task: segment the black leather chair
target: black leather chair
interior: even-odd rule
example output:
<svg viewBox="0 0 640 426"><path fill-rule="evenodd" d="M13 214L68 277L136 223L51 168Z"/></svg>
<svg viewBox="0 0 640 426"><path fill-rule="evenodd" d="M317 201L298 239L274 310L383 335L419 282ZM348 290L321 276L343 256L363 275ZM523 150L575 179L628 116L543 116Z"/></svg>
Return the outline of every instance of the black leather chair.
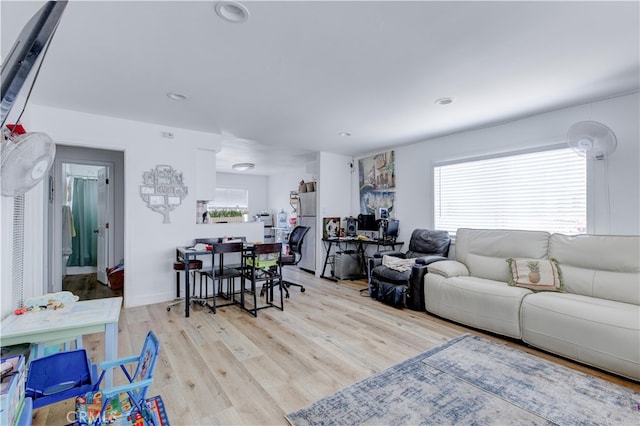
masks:
<svg viewBox="0 0 640 426"><path fill-rule="evenodd" d="M408 252L392 251L378 251L369 261L369 292L370 296L385 303L398 307L407 307L414 310L425 311L424 298L424 277L427 272L427 265L435 261L447 259L451 241L448 231L416 229L412 232ZM381 263L385 254L405 259L416 259L410 270L400 271L385 266Z"/></svg>
<svg viewBox="0 0 640 426"><path fill-rule="evenodd" d="M310 228L305 226L296 226L292 231L289 236L288 242L290 250L290 254L281 256L280 259L280 267L284 266L297 265L302 258L302 249L305 235L306 235ZM304 293L305 289L303 285L284 280L281 283L285 292L285 297L289 299L289 287L293 286L300 287L300 291Z"/></svg>

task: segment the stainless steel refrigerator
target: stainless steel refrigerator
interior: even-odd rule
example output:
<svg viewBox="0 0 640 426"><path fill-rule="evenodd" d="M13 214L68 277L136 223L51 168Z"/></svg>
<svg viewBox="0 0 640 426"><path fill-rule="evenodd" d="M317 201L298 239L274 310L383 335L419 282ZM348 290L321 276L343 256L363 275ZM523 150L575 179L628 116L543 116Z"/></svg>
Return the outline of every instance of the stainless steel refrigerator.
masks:
<svg viewBox="0 0 640 426"><path fill-rule="evenodd" d="M302 258L298 265L302 269L315 273L316 265L316 212L317 208L316 199L316 192L299 193L298 208L298 213L297 224L303 226L307 226L310 228L304 238L302 250Z"/></svg>

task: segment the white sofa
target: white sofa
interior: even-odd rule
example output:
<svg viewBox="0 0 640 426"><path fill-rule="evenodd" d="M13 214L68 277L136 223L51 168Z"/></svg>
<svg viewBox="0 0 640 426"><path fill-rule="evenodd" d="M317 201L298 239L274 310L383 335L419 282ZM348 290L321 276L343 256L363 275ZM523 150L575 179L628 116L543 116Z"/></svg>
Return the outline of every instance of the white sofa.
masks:
<svg viewBox="0 0 640 426"><path fill-rule="evenodd" d="M438 261L429 265L424 287L425 307L428 312L473 327L521 340L535 347L623 376L640 381L640 236L563 235L532 231L490 230L462 228L456 232L455 260ZM508 285L511 275L508 258L556 259L564 287L562 292L535 292L526 288Z"/></svg>

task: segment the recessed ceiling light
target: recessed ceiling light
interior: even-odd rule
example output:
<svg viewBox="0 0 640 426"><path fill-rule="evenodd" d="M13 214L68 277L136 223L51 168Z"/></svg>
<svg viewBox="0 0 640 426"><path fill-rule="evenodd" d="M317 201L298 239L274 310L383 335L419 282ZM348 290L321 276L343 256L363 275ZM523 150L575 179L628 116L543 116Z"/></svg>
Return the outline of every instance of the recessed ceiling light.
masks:
<svg viewBox="0 0 640 426"><path fill-rule="evenodd" d="M184 95L179 93L173 92L169 92L166 96L173 100L179 101L183 101L187 99L188 98Z"/></svg>
<svg viewBox="0 0 640 426"><path fill-rule="evenodd" d="M436 100L435 103L439 105L447 105L453 102L453 99L448 97L444 97Z"/></svg>
<svg viewBox="0 0 640 426"><path fill-rule="evenodd" d="M340 136L346 137L351 136L351 133L349 132L340 132L339 135Z"/></svg>
<svg viewBox="0 0 640 426"><path fill-rule="evenodd" d="M217 14L223 19L229 22L234 23L241 23L247 21L249 16L249 13L246 7L236 2L226 1L223 1L216 3L215 8Z"/></svg>
<svg viewBox="0 0 640 426"><path fill-rule="evenodd" d="M255 165L254 163L238 163L232 165L232 169L239 171L247 171L252 169L256 166Z"/></svg>

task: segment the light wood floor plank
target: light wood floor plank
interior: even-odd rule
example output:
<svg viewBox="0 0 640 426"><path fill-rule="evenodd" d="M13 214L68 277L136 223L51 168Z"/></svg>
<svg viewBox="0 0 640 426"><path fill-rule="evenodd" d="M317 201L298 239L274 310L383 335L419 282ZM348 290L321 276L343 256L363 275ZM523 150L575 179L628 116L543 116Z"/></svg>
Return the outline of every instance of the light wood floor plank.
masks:
<svg viewBox="0 0 640 426"><path fill-rule="evenodd" d="M161 341L161 351L150 395L161 394L173 425L251 425L255 424L286 425L285 415L399 362L437 346L464 333L477 334L640 392L640 384L539 351L517 342L467 328L422 312L394 308L373 300L359 290L367 288L365 280L332 282L289 267L285 273L288 279L306 285L304 293L292 287L283 312L274 308L260 310L257 319L235 306L220 308L215 316L208 308L193 304L190 318L184 318L184 305L174 306L170 312L166 311L167 303L123 309L119 326L119 355L126 356L137 353L148 330L153 330ZM73 402L65 402L34 410L34 425L65 424L67 412L73 409ZM95 334L84 337L84 344L94 362L101 360L104 349L103 334Z"/></svg>

